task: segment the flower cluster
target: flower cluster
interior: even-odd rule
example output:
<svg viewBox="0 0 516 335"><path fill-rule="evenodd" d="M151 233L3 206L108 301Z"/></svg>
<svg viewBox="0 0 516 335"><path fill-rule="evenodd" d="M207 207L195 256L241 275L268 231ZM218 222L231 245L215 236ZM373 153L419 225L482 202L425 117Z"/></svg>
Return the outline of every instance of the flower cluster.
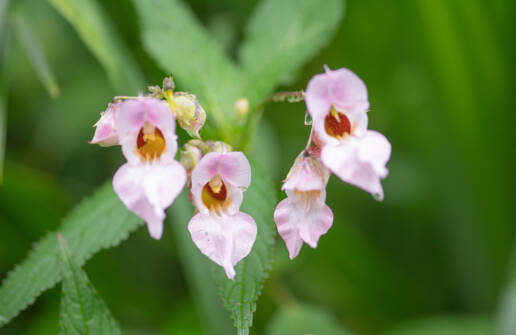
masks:
<svg viewBox="0 0 516 335"><path fill-rule="evenodd" d="M291 259L297 256L304 242L313 248L317 246L319 238L329 230L333 222L333 213L325 203L326 194L325 190L330 174L333 173L342 180L373 194L379 200L383 200L383 191L380 180L386 177L388 172L385 166L391 155L391 146L388 140L379 132L368 130L368 110L369 106L367 90L362 80L349 70L344 68L334 71L325 66L325 73L314 76L308 84L305 97L307 109L312 121L312 131L307 146L296 160L285 181L282 188L287 194L287 198L281 201L276 208L274 216L278 231L285 242Z"/></svg>
<svg viewBox="0 0 516 335"><path fill-rule="evenodd" d="M176 92L172 77L164 79L163 87L151 86L146 96L130 97L116 97L101 114L91 143L107 146L120 145L127 162L118 169L113 178L113 188L125 206L144 220L152 237L158 239L162 237L165 212L186 185L189 189L189 197L197 210L187 226L192 239L201 252L223 268L229 278L234 279L236 264L250 253L257 234L257 225L251 216L240 211L244 192L251 184L251 168L245 154L233 150L227 143L216 141L202 141L200 133L206 119L206 113L194 95L186 92ZM332 172L344 181L359 187L382 199L383 192L380 180L387 175L386 164L390 157L391 145L382 134L367 129L369 104L365 85L355 74L345 68L333 72L326 67L326 73L314 76L309 82L305 96L297 94L295 101L300 101L304 96L313 125L307 146L297 158L282 187L288 196L276 206L274 217L280 236L284 239L291 259L297 256L304 242L315 249L320 237L329 230L333 222L333 213L326 203L326 186ZM179 161L175 159L178 148L175 121L194 138L183 146ZM244 98L235 103L236 115L244 119L249 111L249 102Z"/></svg>

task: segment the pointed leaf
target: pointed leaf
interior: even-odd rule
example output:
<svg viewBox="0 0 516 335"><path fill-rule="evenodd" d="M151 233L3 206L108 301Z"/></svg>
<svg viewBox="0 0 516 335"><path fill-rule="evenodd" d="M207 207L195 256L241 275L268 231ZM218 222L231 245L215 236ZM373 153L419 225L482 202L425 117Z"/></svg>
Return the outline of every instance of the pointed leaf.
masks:
<svg viewBox="0 0 516 335"><path fill-rule="evenodd" d="M223 269L217 265L214 269L214 274L221 297L233 320L235 327L244 335L252 325L254 313L256 309L256 303L261 292L264 282L270 271L273 258L273 249L275 238L275 226L273 220L273 214L277 201L276 192L265 171L255 162L251 162L252 172L252 183L244 194L244 201L240 211L250 214L257 223L258 229L256 241L249 255L237 264L235 280L228 279Z"/></svg>
<svg viewBox="0 0 516 335"><path fill-rule="evenodd" d="M95 0L48 0L69 22L77 31L82 40L100 62L105 69L110 80L117 92L124 95L137 94L139 90L143 89L143 78L129 52L109 19Z"/></svg>
<svg viewBox="0 0 516 335"><path fill-rule="evenodd" d="M48 62L42 45L31 29L28 21L23 12L19 11L12 15L12 19L16 35L19 42L23 48L35 71L41 82L47 90L50 95L55 98L59 95L60 90L52 70Z"/></svg>
<svg viewBox="0 0 516 335"><path fill-rule="evenodd" d="M249 78L247 82L248 86L245 91L253 106L259 105L272 91L281 79L294 75L299 68L331 40L344 12L343 0L327 0L323 2L316 0L263 0L256 9L247 27L246 39L241 46L239 54L242 66Z"/></svg>
<svg viewBox="0 0 516 335"><path fill-rule="evenodd" d="M64 219L60 231L70 247L75 263L81 266L94 254L102 249L116 246L142 223L140 219L126 209L114 192L111 183L109 182L102 187L90 198L82 202L68 217ZM50 233L41 239L29 253L28 257L11 272L3 282L0 288L0 315L5 321L0 320L0 327L17 315L22 310L34 302L37 297L44 291L52 287L61 280L60 264L61 260L59 246L55 233Z"/></svg>
<svg viewBox="0 0 516 335"><path fill-rule="evenodd" d="M240 73L223 51L222 47L215 42L187 6L180 0L154 0L142 1L134 0L142 26L144 44L146 49L162 69L174 75L183 89L190 90L198 96L205 109L210 111L219 127L228 127L227 113L233 113L233 104L240 96L240 88L242 81L242 77Z"/></svg>
<svg viewBox="0 0 516 335"><path fill-rule="evenodd" d="M102 299L90 282L85 272L76 265L72 259L69 251L63 238L60 234L58 238L61 250L61 255L62 259L61 266L63 279L59 327L59 335L81 335L85 334L98 335L114 335L121 334L120 328Z"/></svg>

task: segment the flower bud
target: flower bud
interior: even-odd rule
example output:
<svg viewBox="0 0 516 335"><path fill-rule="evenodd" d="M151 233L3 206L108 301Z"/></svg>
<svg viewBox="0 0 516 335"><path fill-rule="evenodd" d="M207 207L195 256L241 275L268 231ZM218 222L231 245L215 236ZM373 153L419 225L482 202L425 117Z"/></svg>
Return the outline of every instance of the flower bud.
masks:
<svg viewBox="0 0 516 335"><path fill-rule="evenodd" d="M232 151L232 147L228 144L224 142L220 141L207 141L206 144L207 144L209 148L209 152L219 152L221 153L226 152L230 152Z"/></svg>
<svg viewBox="0 0 516 335"><path fill-rule="evenodd" d="M172 74L171 76L167 77L163 79L163 91L174 91L175 89L175 85Z"/></svg>
<svg viewBox="0 0 516 335"><path fill-rule="evenodd" d="M206 113L199 103L194 95L182 92L174 93L174 100L176 107L176 117L178 122L180 126L192 135L199 138L200 137L199 132L202 128L205 122L206 118Z"/></svg>
<svg viewBox="0 0 516 335"><path fill-rule="evenodd" d="M197 164L203 156L203 155L209 151L208 146L203 142L199 140L191 140L185 144L181 153L180 162L186 170L189 176Z"/></svg>
<svg viewBox="0 0 516 335"><path fill-rule="evenodd" d="M249 100L244 97L239 99L235 102L234 107L236 118L239 122L245 120L249 112L250 108Z"/></svg>

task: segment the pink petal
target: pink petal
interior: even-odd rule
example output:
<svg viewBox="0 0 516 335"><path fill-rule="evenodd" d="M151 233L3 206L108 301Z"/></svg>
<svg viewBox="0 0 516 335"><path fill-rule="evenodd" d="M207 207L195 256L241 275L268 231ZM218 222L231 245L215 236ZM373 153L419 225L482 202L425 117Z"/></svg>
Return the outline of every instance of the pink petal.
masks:
<svg viewBox="0 0 516 335"><path fill-rule="evenodd" d="M329 79L327 74L319 74L312 77L307 86L305 97L306 104L309 112L314 122L324 122L324 118L330 110L332 103L331 98L329 92Z"/></svg>
<svg viewBox="0 0 516 335"><path fill-rule="evenodd" d="M106 111L101 113L101 117L95 125L95 133L93 139L89 142L92 144L98 144L105 147L109 146L118 145L119 141L118 135L116 129L114 116L116 105L111 104Z"/></svg>
<svg viewBox="0 0 516 335"><path fill-rule="evenodd" d="M163 134L170 132L171 134L175 134L175 120L167 102L158 99L148 98L141 98L139 99L126 101L121 104L119 112L116 119L116 124L120 137L136 134L136 136L147 120L149 122L161 130Z"/></svg>
<svg viewBox="0 0 516 335"><path fill-rule="evenodd" d="M177 162L167 164L134 165L127 163L121 166L115 174L113 181L114 189L126 207L146 221L148 226L149 232L153 238L158 239L161 237L163 229L163 221L165 217L164 210L170 206L181 191L186 181L186 173L183 167Z"/></svg>
<svg viewBox="0 0 516 335"><path fill-rule="evenodd" d="M367 88L363 81L354 73L348 69L343 68L333 71L327 68L326 73L329 77L329 94L332 104L339 108L345 109L351 111L366 111L369 107Z"/></svg>
<svg viewBox="0 0 516 335"><path fill-rule="evenodd" d="M350 138L337 146L327 145L323 147L321 157L324 164L342 180L365 190L378 197L379 201L383 199L383 189L380 182L381 178L387 177L387 170L385 166L390 156L391 146L385 137L379 133L372 131L368 131L362 138Z"/></svg>
<svg viewBox="0 0 516 335"><path fill-rule="evenodd" d="M326 233L331 228L333 221L333 214L330 208L319 201L315 201L309 205L307 205L304 198L290 196L286 199L282 200L278 205L274 213L274 219L277 226L278 232L285 242L289 253L289 258L294 259L299 253L303 242L307 243L311 248L316 248L320 237Z"/></svg>
<svg viewBox="0 0 516 335"><path fill-rule="evenodd" d="M290 171L285 182L282 187L282 190L296 190L305 192L306 191L321 191L325 189L330 173L326 167L317 158L309 156L305 156L303 151L298 157Z"/></svg>
<svg viewBox="0 0 516 335"><path fill-rule="evenodd" d="M234 267L238 262L249 254L256 238L257 229L256 224L252 217L244 213L239 213L229 216L225 215L221 216L213 214L207 215L200 213L194 216L190 221L188 227L193 241L203 254L210 258L213 261L224 268L228 278L233 279L235 275Z"/></svg>

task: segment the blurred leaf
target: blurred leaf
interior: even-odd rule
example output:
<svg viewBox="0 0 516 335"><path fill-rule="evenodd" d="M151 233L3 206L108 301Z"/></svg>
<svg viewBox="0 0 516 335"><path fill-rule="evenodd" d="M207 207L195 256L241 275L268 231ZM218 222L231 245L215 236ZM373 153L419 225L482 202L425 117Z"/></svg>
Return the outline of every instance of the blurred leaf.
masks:
<svg viewBox="0 0 516 335"><path fill-rule="evenodd" d="M97 58L104 68L112 84L115 88L118 94L130 95L131 94L137 94L143 87L144 80L135 62L130 55L129 51L123 43L112 22L95 0L48 0L69 22L77 31L82 40Z"/></svg>
<svg viewBox="0 0 516 335"><path fill-rule="evenodd" d="M0 0L0 186L3 179L3 169L5 150L6 129L7 111L7 107L5 87L5 57L7 41L7 27L8 29L7 18L9 0ZM2 322L0 318L0 324Z"/></svg>
<svg viewBox="0 0 516 335"><path fill-rule="evenodd" d="M256 309L256 303L261 292L265 280L270 272L273 255L273 249L275 238L275 226L273 220L274 209L277 202L276 191L263 168L255 161L251 161L252 173L252 183L245 193L241 211L249 214L255 219L258 228L257 237L250 254L235 266L236 274L234 280L228 279L223 269L219 266L215 266L214 274L222 299L232 318L235 326L241 334L246 334L253 323L253 314Z"/></svg>
<svg viewBox="0 0 516 335"><path fill-rule="evenodd" d="M293 304L281 307L272 318L267 328L266 335L282 335L286 334L301 335L348 335L352 333L344 330L333 316L323 309L308 305L303 305Z"/></svg>
<svg viewBox="0 0 516 335"><path fill-rule="evenodd" d="M50 67L47 60L44 49L37 37L34 34L26 17L24 17L24 13L18 10L12 17L15 32L19 42L23 48L35 71L41 82L47 90L50 95L54 98L60 95L60 90L51 68Z"/></svg>
<svg viewBox="0 0 516 335"><path fill-rule="evenodd" d="M342 0L326 0L323 5L319 0L263 0L255 10L247 28L246 39L241 46L239 55L243 69L249 75L248 86L245 91L253 106L260 104L271 92L282 78L293 75L299 68L331 40L338 25L343 15L344 8Z"/></svg>
<svg viewBox="0 0 516 335"><path fill-rule="evenodd" d="M194 92L199 98L205 109L210 111L225 136L230 136L228 113L233 113L233 103L241 96L240 92L242 80L241 74L226 55L220 45L215 42L190 10L181 0L158 0L134 1L142 23L143 39L146 49L162 69L174 75L180 85L185 89Z"/></svg>
<svg viewBox="0 0 516 335"><path fill-rule="evenodd" d="M195 302L195 306L203 324L206 334L221 335L229 334L233 331L230 319L224 309L220 302L215 283L208 273L211 265L211 261L200 253L192 241L190 233L188 232L187 225L193 214L193 207L188 199L186 189L175 201L174 204L168 212L171 214L168 219L172 227L174 236L177 242L180 252L178 252L182 265L184 269L192 297Z"/></svg>
<svg viewBox="0 0 516 335"><path fill-rule="evenodd" d="M62 260L61 265L63 279L59 327L59 335L80 334L104 334L108 335L117 334L121 334L120 328L102 299L90 282L85 272L74 264L66 244L62 237L58 232L58 239L61 251Z"/></svg>
<svg viewBox="0 0 516 335"><path fill-rule="evenodd" d="M84 201L64 220L60 231L70 246L75 263L81 266L94 254L102 249L116 246L141 224L140 220L125 208L112 189L112 185L109 181L90 198ZM52 287L61 279L60 266L60 254L58 242L55 233L50 233L37 243L26 259L11 272L3 282L0 288L0 316L4 317L4 322L0 322L1 326L17 315L22 310L34 302L37 297L44 291Z"/></svg>
<svg viewBox="0 0 516 335"><path fill-rule="evenodd" d="M499 325L500 335L512 335L516 333L516 252L513 253L512 263L509 268L509 276L507 285L501 296L501 300L498 315L498 319Z"/></svg>
<svg viewBox="0 0 516 335"><path fill-rule="evenodd" d="M383 335L465 335L497 335L495 324L491 318L480 316L476 317L472 316L463 317L453 316L444 316L440 317L434 317L410 322L404 325L388 331Z"/></svg>

